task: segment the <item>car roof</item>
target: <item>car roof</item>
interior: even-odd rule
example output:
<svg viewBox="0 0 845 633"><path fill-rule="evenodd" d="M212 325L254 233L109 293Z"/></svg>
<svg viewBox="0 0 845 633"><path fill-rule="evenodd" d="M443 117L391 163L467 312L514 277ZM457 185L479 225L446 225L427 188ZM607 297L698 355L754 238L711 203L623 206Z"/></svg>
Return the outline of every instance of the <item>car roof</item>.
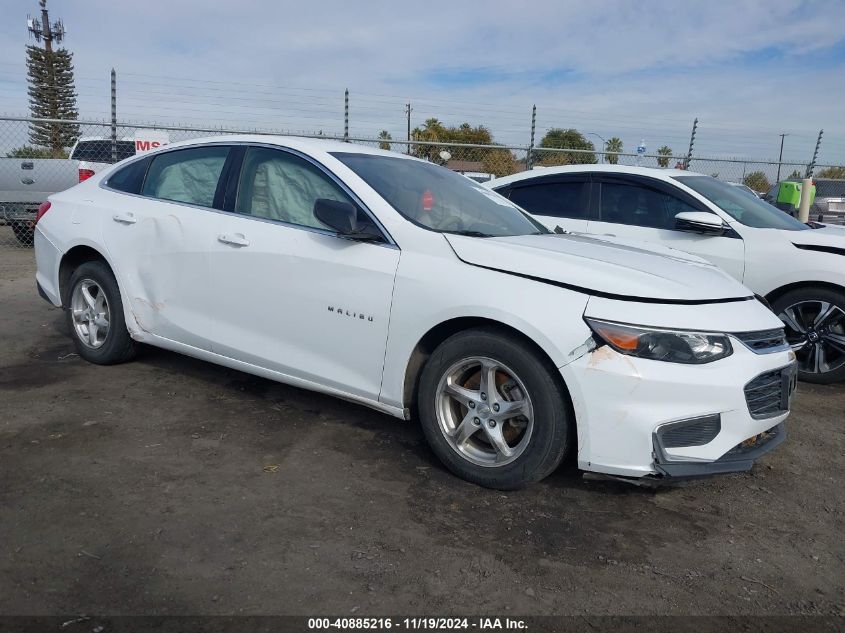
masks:
<svg viewBox="0 0 845 633"><path fill-rule="evenodd" d="M580 164L538 168L489 181L485 185L492 188L524 180L559 174L571 174L589 172L614 173L647 176L664 180L678 176L704 176L704 174L683 170L607 164Z"/></svg>
<svg viewBox="0 0 845 633"><path fill-rule="evenodd" d="M92 141L97 141L112 140L108 137L100 136L89 136L85 137L79 137L76 144ZM118 141L123 141L134 142L134 138L126 137L115 139Z"/></svg>
<svg viewBox="0 0 845 633"><path fill-rule="evenodd" d="M222 135L192 139L163 145L153 153L180 147L185 147L208 144L233 143L242 144L247 143L276 145L300 151L313 156L335 153L352 153L378 155L414 160L419 159L395 152L384 150L369 146L328 139L279 135L249 134L239 134L237 135Z"/></svg>

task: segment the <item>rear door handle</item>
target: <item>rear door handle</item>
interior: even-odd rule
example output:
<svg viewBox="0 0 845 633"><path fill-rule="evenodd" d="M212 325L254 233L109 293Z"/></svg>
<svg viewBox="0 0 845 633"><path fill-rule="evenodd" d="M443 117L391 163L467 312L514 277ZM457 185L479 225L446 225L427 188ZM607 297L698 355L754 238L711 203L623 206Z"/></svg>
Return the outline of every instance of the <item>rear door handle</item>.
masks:
<svg viewBox="0 0 845 633"><path fill-rule="evenodd" d="M231 245L235 246L244 247L249 246L250 242L243 234L219 234L218 237L218 241L222 243Z"/></svg>
<svg viewBox="0 0 845 633"><path fill-rule="evenodd" d="M113 220L116 222L126 224L133 224L137 222L136 217L131 213L124 214L117 214L113 215Z"/></svg>

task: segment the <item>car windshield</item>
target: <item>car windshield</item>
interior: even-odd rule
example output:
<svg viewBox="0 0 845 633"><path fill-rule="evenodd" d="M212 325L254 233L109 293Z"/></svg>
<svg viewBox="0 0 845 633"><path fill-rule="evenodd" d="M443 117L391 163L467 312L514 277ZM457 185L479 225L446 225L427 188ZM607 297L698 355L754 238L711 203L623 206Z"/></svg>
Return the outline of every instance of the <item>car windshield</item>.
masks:
<svg viewBox="0 0 845 633"><path fill-rule="evenodd" d="M370 154L337 152L333 155L358 175L402 215L413 223L433 231L487 237L548 233L548 230L500 195L449 169L417 160Z"/></svg>
<svg viewBox="0 0 845 633"><path fill-rule="evenodd" d="M805 230L811 228L791 216L743 189L718 180L709 176L678 176L674 178L697 192L712 202L740 223L750 227L787 230Z"/></svg>

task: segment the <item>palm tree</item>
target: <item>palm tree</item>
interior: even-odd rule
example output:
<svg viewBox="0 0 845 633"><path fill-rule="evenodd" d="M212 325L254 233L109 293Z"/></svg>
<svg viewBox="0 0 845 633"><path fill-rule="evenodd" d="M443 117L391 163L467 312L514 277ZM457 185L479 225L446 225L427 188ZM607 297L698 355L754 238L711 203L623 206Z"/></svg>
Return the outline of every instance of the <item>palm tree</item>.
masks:
<svg viewBox="0 0 845 633"><path fill-rule="evenodd" d="M621 139L615 136L606 141L605 147L606 154L605 158L609 164L618 164L618 153L623 152L623 143Z"/></svg>
<svg viewBox="0 0 845 633"><path fill-rule="evenodd" d="M391 134L386 130L382 130L378 136L379 142L378 146L380 149L389 151L392 147L389 141L393 140Z"/></svg>
<svg viewBox="0 0 845 633"><path fill-rule="evenodd" d="M664 145L657 150L657 154L660 156L657 160L659 167L665 168L668 167L669 161L671 157L673 152L671 148L666 145Z"/></svg>

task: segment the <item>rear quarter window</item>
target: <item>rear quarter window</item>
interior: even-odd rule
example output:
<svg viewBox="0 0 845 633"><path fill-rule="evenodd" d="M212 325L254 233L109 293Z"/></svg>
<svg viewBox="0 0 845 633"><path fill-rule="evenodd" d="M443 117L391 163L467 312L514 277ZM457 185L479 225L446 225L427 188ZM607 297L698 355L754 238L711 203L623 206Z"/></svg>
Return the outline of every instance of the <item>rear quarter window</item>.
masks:
<svg viewBox="0 0 845 633"><path fill-rule="evenodd" d="M108 178L105 184L110 188L126 193L139 194L141 193L143 182L150 162L149 158L135 161L119 169Z"/></svg>

